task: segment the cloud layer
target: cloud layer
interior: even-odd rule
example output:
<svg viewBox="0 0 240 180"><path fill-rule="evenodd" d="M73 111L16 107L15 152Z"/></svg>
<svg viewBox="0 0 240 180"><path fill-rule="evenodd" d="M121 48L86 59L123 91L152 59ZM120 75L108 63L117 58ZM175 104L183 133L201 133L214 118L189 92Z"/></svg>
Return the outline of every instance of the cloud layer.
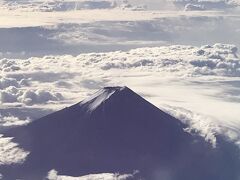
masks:
<svg viewBox="0 0 240 180"><path fill-rule="evenodd" d="M0 28L0 58L24 58L36 56L41 57L47 55L58 55L71 54L75 56L81 53L100 52L106 52L118 50L122 50L126 51L134 48L145 47L153 47L165 45L185 44L189 45L200 46L204 44L213 44L217 42L234 44L239 48L240 26L240 21L239 14L234 14L219 12L165 12L158 12L144 11L138 12L118 10L91 10L84 11L61 13L40 13L36 18L36 13L30 12L30 19L26 19L27 14L16 11L12 12L4 13L0 17L0 21L10 23L10 27L0 24L5 28ZM7 66L11 66L6 64L5 71L10 71ZM20 28L15 26L25 26ZM6 18L1 20L2 16ZM10 68L17 68L12 66Z"/></svg>
<svg viewBox="0 0 240 180"><path fill-rule="evenodd" d="M231 8L238 7L240 4L239 0L172 0L172 2L178 6L181 5L185 6L185 9L194 10L203 10L222 9L226 9ZM190 7L191 5L191 9Z"/></svg>
<svg viewBox="0 0 240 180"><path fill-rule="evenodd" d="M116 0L77 0L71 1L57 0L40 1L42 0L36 1L31 1L27 0L21 1L15 1L3 0L1 4L2 8L5 9L12 10L33 11L47 12L62 11L71 11L82 10L103 9L111 9L115 8L133 10L144 10L144 6L133 6L126 0L122 1L120 0L114 1Z"/></svg>
<svg viewBox="0 0 240 180"><path fill-rule="evenodd" d="M7 111L10 107L17 110L17 108L28 108L32 107L53 110L59 109L78 102L85 98L93 92L104 86L115 85L127 85L160 108L165 104L175 107L181 107L185 115L181 119L189 124L192 128L214 144L216 144L215 139L215 133L223 133L238 144L240 135L238 134L239 124L239 101L240 61L238 57L238 50L236 46L225 44L215 44L198 47L196 46L183 46L179 45L150 48L141 48L128 51L120 51L105 53L97 53L81 54L77 56L66 55L62 56L47 56L40 58L34 57L27 59L4 59L0 60L1 77L0 80L0 94L1 105L7 109L1 112ZM3 113L2 118L2 125L10 124L14 124L10 117L15 117L20 120L16 122L21 124L28 116L20 117L16 114L9 114ZM232 130L230 131L217 125L222 125ZM218 111L219 107L223 110ZM216 126L212 126L215 122ZM215 130L219 128L222 130Z"/></svg>

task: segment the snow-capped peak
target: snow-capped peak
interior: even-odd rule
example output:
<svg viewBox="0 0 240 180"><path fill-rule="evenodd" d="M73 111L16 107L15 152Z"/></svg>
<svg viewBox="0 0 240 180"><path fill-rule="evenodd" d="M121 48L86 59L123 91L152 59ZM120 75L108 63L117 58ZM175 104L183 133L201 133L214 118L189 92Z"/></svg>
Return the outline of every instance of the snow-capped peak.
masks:
<svg viewBox="0 0 240 180"><path fill-rule="evenodd" d="M86 106L88 109L88 111L92 111L94 110L102 104L114 94L119 92L122 91L127 90L128 88L124 86L124 87L117 86L115 87L105 87L98 91L88 98L80 102L80 105Z"/></svg>

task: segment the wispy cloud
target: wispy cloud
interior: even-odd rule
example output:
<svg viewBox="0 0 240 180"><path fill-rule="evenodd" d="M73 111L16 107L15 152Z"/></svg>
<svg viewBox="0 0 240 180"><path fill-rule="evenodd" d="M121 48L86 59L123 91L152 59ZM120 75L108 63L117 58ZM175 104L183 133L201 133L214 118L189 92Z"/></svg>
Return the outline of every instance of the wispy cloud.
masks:
<svg viewBox="0 0 240 180"><path fill-rule="evenodd" d="M97 180L101 179L108 180L129 180L134 179L135 174L136 174L139 172L137 171L132 174L122 174L114 173L116 174L110 173L92 174L87 175L78 177L74 177L62 175L58 175L58 173L57 171L53 169L54 170L49 171L47 178L49 180Z"/></svg>

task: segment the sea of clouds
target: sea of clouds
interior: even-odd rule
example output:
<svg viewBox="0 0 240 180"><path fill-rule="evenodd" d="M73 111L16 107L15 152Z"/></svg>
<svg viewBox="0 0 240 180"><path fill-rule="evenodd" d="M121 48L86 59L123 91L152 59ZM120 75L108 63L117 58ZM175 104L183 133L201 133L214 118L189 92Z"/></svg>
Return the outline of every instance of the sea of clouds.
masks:
<svg viewBox="0 0 240 180"><path fill-rule="evenodd" d="M0 45L0 132L5 129L26 124L45 115L83 100L102 87L120 85L129 87L158 107L178 118L190 126L185 130L190 133L198 133L216 148L218 144L216 136L222 135L240 147L240 104L240 60L238 51L239 45L240 23L238 7L240 1L200 1L196 0L180 1L137 0L123 1L98 0L83 1L29 1L13 1L5 0L1 2ZM0 164L22 163L28 154L9 138L0 136ZM49 179L86 179L94 176L78 177L70 177L59 175L53 170L49 172ZM115 178L124 179L124 175L110 174L95 175L94 178ZM171 11L157 12L158 9Z"/></svg>
<svg viewBox="0 0 240 180"><path fill-rule="evenodd" d="M76 56L69 55L57 56L34 57L26 59L9 59L5 58L0 60L0 67L1 71L0 80L0 102L1 106L0 125L2 130L8 128L15 126L24 125L46 114L76 103L91 95L92 93L105 86L113 85L126 85L160 108L178 118L183 122L189 125L185 132L196 133L202 136L216 148L218 144L216 135L222 135L240 147L239 114L239 104L240 60L238 56L238 50L236 46L225 44L215 44L213 45L206 45L201 47L180 45L133 49L129 51L119 51L104 53L89 53ZM29 153L20 148L17 144L11 141L11 138L1 137L0 142L0 162L5 164L22 163ZM57 172L51 171L48 177L54 177L58 179L64 179L75 178L65 176L57 175ZM117 175L109 174L109 180ZM39 108L43 111L39 113ZM78 177L83 179L87 177Z"/></svg>
<svg viewBox="0 0 240 180"><path fill-rule="evenodd" d="M0 59L0 66L1 71L0 82L0 98L1 106L6 108L1 118L1 122L2 126L23 124L35 118L31 113L26 113L24 117L20 116L18 111L12 109L29 109L34 112L33 108L37 108L48 109L53 111L75 103L83 99L100 88L109 85L116 85L118 84L127 85L132 88L159 107L164 106L169 112L173 112L173 108L169 110L169 106L187 108L185 114L189 116L189 111L196 111L209 116L213 116L212 120L202 122L198 120L194 122L186 121L200 132L205 135L208 140L212 137L212 141L215 142L214 137L207 135L208 129L215 129L201 123L208 124L212 127L213 122L219 129L220 122L226 122L225 125L237 130L239 123L238 117L232 115L237 112L240 93L238 87L240 72L240 60L237 53L238 51L237 46L225 44L215 44L198 47L178 45L157 47L153 48L141 48L128 51L119 51L104 53L95 53L81 54L77 56L66 55L62 56L47 56L40 58L34 57L26 59ZM223 114L203 108L206 103L212 103L211 100L215 103L212 107L219 108L214 105L222 102L234 108L230 111ZM184 96L183 93L191 93L196 95L190 96ZM152 83L155 90L148 87ZM234 140L238 143L237 134ZM190 102L195 106L188 106ZM219 118L223 115L224 119ZM208 109L212 108L210 104ZM165 90L164 88L173 90ZM230 119L225 119L225 116ZM39 116L44 115L40 113Z"/></svg>

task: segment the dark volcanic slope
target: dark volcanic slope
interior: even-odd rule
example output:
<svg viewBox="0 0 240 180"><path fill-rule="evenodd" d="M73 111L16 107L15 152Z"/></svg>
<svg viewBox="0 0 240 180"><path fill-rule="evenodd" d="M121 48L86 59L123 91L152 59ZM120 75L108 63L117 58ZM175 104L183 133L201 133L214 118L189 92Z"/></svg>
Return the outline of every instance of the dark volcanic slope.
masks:
<svg viewBox="0 0 240 180"><path fill-rule="evenodd" d="M220 138L218 148L214 149L200 137L191 135L183 131L184 125L178 120L160 110L126 87L108 87L101 90L89 98L75 105L52 114L35 121L26 126L13 129L5 133L5 136L13 136L15 142L19 143L21 147L31 152L23 165L7 166L0 167L0 171L6 179L12 180L17 178L21 178L27 180L39 180L46 176L48 171L55 168L60 174L77 176L95 173L111 172L130 173L138 169L142 178L148 180L239 180L239 161L238 161L235 147L227 143Z"/></svg>

